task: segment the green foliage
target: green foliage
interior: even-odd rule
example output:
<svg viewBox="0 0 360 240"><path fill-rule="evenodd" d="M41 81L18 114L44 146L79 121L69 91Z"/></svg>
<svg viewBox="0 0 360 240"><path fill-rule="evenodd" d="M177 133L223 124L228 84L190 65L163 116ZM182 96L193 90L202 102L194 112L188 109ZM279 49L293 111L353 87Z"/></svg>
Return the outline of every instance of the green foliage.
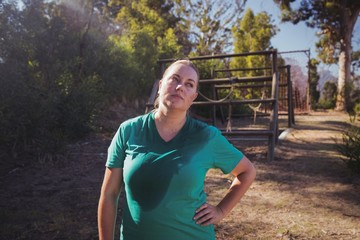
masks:
<svg viewBox="0 0 360 240"><path fill-rule="evenodd" d="M336 95L337 87L335 83L331 81L327 81L324 85L322 93L322 96L319 101L317 105L317 108L328 109L334 109L336 104Z"/></svg>
<svg viewBox="0 0 360 240"><path fill-rule="evenodd" d="M183 48L183 54L187 55L191 52L197 56L202 55L207 55L218 54L226 52L232 44L232 39L230 36L231 28L242 13L246 0L232 0L222 1L202 0L198 1L188 0L176 0L173 12L176 17L180 20L176 27L177 36Z"/></svg>
<svg viewBox="0 0 360 240"><path fill-rule="evenodd" d="M316 59L311 59L309 63L310 78L309 91L311 102L311 107L312 109L316 108L316 106L318 102L320 97L320 93L317 89L318 82L319 80L319 76L317 72L317 67L319 63Z"/></svg>
<svg viewBox="0 0 360 240"><path fill-rule="evenodd" d="M328 100L321 98L317 104L316 104L315 108L320 109L334 109L336 104L335 101L336 100Z"/></svg>
<svg viewBox="0 0 360 240"><path fill-rule="evenodd" d="M271 47L270 39L276 34L277 30L276 26L272 24L271 17L265 12L261 12L255 16L251 9L247 9L245 13L244 17L238 21L238 22L232 29L234 40L234 52L237 53L252 52L269 50ZM271 59L263 55L252 55L250 56L233 58L230 63L230 67L233 69L243 69L258 68L271 67ZM261 98L263 94L261 89L242 89L244 90L234 92L235 98L241 98L245 97L246 99ZM235 72L234 75L239 77L252 76L263 76L266 74L265 70L244 70Z"/></svg>
<svg viewBox="0 0 360 240"><path fill-rule="evenodd" d="M158 46L158 51L159 59L164 59L176 57L180 56L181 48L182 47L178 44L174 29L170 28L166 30L166 31L163 38L159 37L157 38Z"/></svg>
<svg viewBox="0 0 360 240"><path fill-rule="evenodd" d="M348 168L355 174L360 174L360 128L355 126L351 126L350 128L343 132L342 137L342 141L341 143L337 143L336 148L339 153L343 156L345 161L346 161Z"/></svg>
<svg viewBox="0 0 360 240"><path fill-rule="evenodd" d="M295 0L273 0L280 5L281 10L282 8L282 21L290 21L296 24L301 21L304 21L308 26L313 28L316 27L322 30L320 40L317 44L320 58L326 63L333 63L337 61L340 48L340 43L347 31L353 31L353 27L357 19L360 8L360 1L320 0L303 0L296 6L300 6L296 9L293 9L291 4ZM342 28L347 28L346 30Z"/></svg>
<svg viewBox="0 0 360 240"><path fill-rule="evenodd" d="M92 54L96 54L95 50L87 51L96 46L96 41L87 40L85 45L89 48L83 48L81 43L84 37L81 26L66 25L72 21L68 18L69 10L60 5L39 1L27 2L22 12L15 5L7 4L2 5L4 11L0 11L0 33L6 33L1 42L1 56L0 70L1 74L0 103L0 135L1 151L5 151L10 155L15 157L24 152L31 153L41 158L55 154L70 140L82 137L93 128L93 121L98 108L103 101L103 80L91 69L92 63L86 64L87 60L94 59Z"/></svg>
<svg viewBox="0 0 360 240"><path fill-rule="evenodd" d="M244 1L235 1L215 2L204 0L204 4L187 0L171 2L165 0L105 1L101 0L57 1L36 0L24 2L20 10L16 0L0 2L0 86L0 150L15 156L23 152L33 153L40 157L53 155L69 141L80 137L97 128L95 122L100 110L106 103L115 100L131 100L148 97L148 93L159 72L157 60L161 58L179 58L191 52L190 56L223 52L230 44L229 32L231 27L241 12ZM214 69L223 68L224 62L214 60L198 64L203 78L212 78ZM259 37L266 38L266 33L259 33Z"/></svg>
<svg viewBox="0 0 360 240"><path fill-rule="evenodd" d="M354 107L354 111L356 115L360 115L360 103L356 103Z"/></svg>
<svg viewBox="0 0 360 240"><path fill-rule="evenodd" d="M242 19L238 21L237 25L232 28L232 32L234 37L234 52L237 53L251 52L269 50L271 47L270 39L275 35L278 30L274 24L273 26L270 16L266 12L262 12L255 16L252 10L248 9ZM242 57L234 59L230 64L231 68L249 68L270 67L269 65L270 61L263 56L257 55L253 55L255 56ZM244 75L253 76L254 72L243 72L238 74L240 76ZM256 72L260 75L264 75L264 72Z"/></svg>
<svg viewBox="0 0 360 240"><path fill-rule="evenodd" d="M352 57L351 55L352 63L352 65L351 63L353 69L352 73L353 71L353 73L360 69L360 50L358 50L353 52L352 53Z"/></svg>
<svg viewBox="0 0 360 240"><path fill-rule="evenodd" d="M132 82L135 96L143 96L144 90L148 91L156 78L158 71L157 60L163 58L181 57L181 48L176 37L175 27L178 20L169 12L174 5L162 0L154 1L143 0L129 1L122 1L112 0L109 5L121 7L116 17L116 21L123 27L121 34L112 35L110 40L115 44L116 51L127 52L126 68L131 71L126 71L126 81Z"/></svg>
<svg viewBox="0 0 360 240"><path fill-rule="evenodd" d="M239 21L237 26L234 26L232 30L235 38L235 52L249 52L266 50L271 47L270 42L271 38L275 35L278 30L274 24L273 26L270 16L265 12L261 12L255 16L252 10L248 9L245 13L244 17Z"/></svg>
<svg viewBox="0 0 360 240"><path fill-rule="evenodd" d="M351 63L352 48L351 44L355 25L358 19L360 12L360 1L322 0L302 0L296 5L298 9L293 9L291 5L296 0L273 0L279 4L282 11L282 21L290 21L295 24L303 20L309 27L321 29L319 30L320 41L316 44L319 58L325 63L330 64L338 62L339 69L338 86L338 93L336 105L337 110L345 111L351 108L350 103L348 87L351 77L349 67Z"/></svg>
<svg viewBox="0 0 360 240"><path fill-rule="evenodd" d="M37 0L33 1L24 1L23 9L19 9L15 1L8 1L0 4L0 80L1 84L0 93L0 149L15 157L22 152L33 153L42 158L56 153L69 141L81 137L97 128L95 122L100 110L106 102L115 99L137 99L147 97L147 93L156 78L157 62L158 58L179 56L180 49L174 29L177 20L168 12L173 5L160 1L112 1L106 6L99 1L50 1ZM117 17L117 22L110 18Z"/></svg>

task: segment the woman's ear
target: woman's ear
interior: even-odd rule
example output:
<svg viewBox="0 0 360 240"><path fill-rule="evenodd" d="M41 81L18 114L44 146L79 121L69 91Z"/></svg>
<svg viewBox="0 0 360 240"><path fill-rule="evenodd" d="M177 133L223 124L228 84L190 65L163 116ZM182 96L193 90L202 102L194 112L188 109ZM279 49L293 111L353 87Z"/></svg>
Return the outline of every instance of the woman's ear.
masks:
<svg viewBox="0 0 360 240"><path fill-rule="evenodd" d="M159 79L158 88L158 92L157 93L159 94L162 83L162 78L160 81Z"/></svg>
<svg viewBox="0 0 360 240"><path fill-rule="evenodd" d="M198 92L197 92L195 93L194 93L193 98L192 102L193 101L197 98L198 94Z"/></svg>

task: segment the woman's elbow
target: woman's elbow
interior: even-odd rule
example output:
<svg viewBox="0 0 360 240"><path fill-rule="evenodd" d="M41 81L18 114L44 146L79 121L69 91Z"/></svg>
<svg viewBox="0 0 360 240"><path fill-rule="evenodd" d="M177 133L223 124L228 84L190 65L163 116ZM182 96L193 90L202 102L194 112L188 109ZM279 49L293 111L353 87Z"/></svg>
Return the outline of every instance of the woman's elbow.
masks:
<svg viewBox="0 0 360 240"><path fill-rule="evenodd" d="M249 178L252 180L250 181L254 181L256 177L257 173L255 166L252 164L251 164L248 171L249 173Z"/></svg>

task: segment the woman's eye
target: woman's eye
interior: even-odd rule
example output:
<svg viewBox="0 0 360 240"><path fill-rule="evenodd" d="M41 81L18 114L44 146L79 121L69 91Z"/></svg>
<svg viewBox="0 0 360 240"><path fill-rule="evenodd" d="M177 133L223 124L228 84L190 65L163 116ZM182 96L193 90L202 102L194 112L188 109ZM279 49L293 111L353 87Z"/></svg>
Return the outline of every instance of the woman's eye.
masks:
<svg viewBox="0 0 360 240"><path fill-rule="evenodd" d="M179 82L181 80L177 77L172 77L171 80L177 82Z"/></svg>
<svg viewBox="0 0 360 240"><path fill-rule="evenodd" d="M192 83L188 83L185 85L191 88L193 88L194 85Z"/></svg>

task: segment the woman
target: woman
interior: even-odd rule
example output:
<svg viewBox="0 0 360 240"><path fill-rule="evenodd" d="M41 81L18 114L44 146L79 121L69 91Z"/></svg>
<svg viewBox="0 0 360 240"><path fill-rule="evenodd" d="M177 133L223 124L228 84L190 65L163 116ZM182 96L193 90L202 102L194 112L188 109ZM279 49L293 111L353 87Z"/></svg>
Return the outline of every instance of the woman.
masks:
<svg viewBox="0 0 360 240"><path fill-rule="evenodd" d="M166 240L170 239L179 240L204 240L215 239L213 224L220 222L233 208L240 200L255 178L255 169L249 160L226 140L216 128L189 117L186 112L198 95L199 75L195 66L189 60L178 60L168 67L159 83L158 107L152 112L129 120L121 124L109 147L105 173L98 209L99 239L113 239L116 219L117 203L123 181L124 183L126 198L123 214L120 239L129 240ZM235 177L228 192L216 206L206 203L206 195L203 189L206 172L211 168L219 168L226 174L231 172Z"/></svg>

